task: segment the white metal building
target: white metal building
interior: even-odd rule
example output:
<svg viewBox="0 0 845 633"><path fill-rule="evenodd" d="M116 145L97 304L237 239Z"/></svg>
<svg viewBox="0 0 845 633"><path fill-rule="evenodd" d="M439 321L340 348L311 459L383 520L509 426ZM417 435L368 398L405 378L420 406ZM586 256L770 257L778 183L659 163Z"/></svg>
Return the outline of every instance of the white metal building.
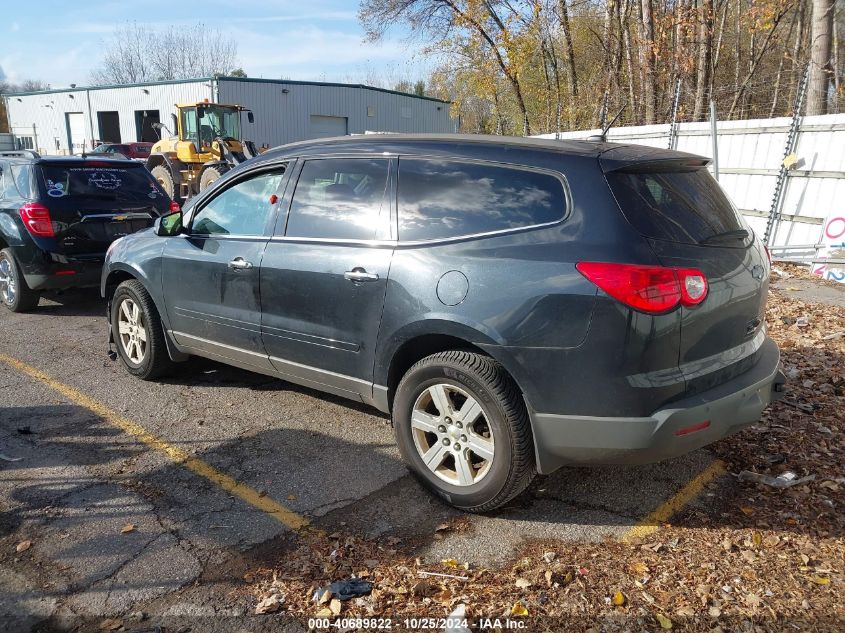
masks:
<svg viewBox="0 0 845 633"><path fill-rule="evenodd" d="M457 122L449 116L450 103L441 100L361 85L247 78L222 77L123 85L87 87L5 95L10 127L20 147L37 150L45 154L69 154L91 149L100 142L156 141L158 136L151 124L161 122L173 131L171 116L175 104L207 100L212 102L242 105L253 110L256 122L249 124L244 117L244 137L260 145L274 146L304 139L367 132L446 133L456 131Z"/></svg>

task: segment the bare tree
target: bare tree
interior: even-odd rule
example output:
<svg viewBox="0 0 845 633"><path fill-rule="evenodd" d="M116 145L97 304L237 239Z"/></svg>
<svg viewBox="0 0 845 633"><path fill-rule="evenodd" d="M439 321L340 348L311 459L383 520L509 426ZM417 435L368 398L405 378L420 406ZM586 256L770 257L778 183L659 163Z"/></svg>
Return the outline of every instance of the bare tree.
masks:
<svg viewBox="0 0 845 633"><path fill-rule="evenodd" d="M698 46L697 77L693 119L700 120L704 111L705 104L710 95L713 45L713 29L715 18L715 12L713 0L703 0L698 10Z"/></svg>
<svg viewBox="0 0 845 633"><path fill-rule="evenodd" d="M105 53L99 66L91 73L92 82L99 85L132 83L225 75L237 70L237 46L234 40L223 35L219 30L211 29L200 23L186 29L171 27L163 31L152 31L142 24L132 22L118 27L106 45Z"/></svg>
<svg viewBox="0 0 845 633"><path fill-rule="evenodd" d="M828 109L828 93L830 81L832 77L832 62L831 57L833 25L833 18L835 7L835 0L813 0L812 7L812 26L810 72L807 100L807 115L826 114Z"/></svg>

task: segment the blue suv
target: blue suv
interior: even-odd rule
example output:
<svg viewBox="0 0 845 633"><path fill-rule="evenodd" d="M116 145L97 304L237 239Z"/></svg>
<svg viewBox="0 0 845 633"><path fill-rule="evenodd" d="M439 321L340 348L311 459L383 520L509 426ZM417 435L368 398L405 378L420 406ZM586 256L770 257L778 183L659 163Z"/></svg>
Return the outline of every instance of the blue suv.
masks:
<svg viewBox="0 0 845 633"><path fill-rule="evenodd" d="M764 315L770 266L765 249L707 171L707 159L677 152L599 142L565 142L503 137L375 135L303 142L277 148L231 171L189 203L184 211L160 218L154 228L117 240L107 253L101 291L109 299L112 342L129 372L145 380L160 376L193 354L366 403L391 414L399 448L413 472L445 501L469 511L487 511L509 501L539 473L546 474L566 464L642 463L678 456L753 424L782 388L778 348L766 334Z"/></svg>

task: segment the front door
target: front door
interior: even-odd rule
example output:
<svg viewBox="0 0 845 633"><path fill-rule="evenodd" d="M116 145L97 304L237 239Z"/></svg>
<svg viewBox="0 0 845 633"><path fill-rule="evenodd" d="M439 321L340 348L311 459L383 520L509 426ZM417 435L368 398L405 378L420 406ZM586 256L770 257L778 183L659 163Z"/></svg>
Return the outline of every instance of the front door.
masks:
<svg viewBox="0 0 845 633"><path fill-rule="evenodd" d="M199 354L257 370L272 369L262 343L260 329L260 311L259 270L278 204L275 197L284 179L284 166L276 166L270 169L251 173L236 181L206 201L202 201L192 218L186 234L168 240L163 253L162 275L166 309L173 335L179 345L189 348Z"/></svg>
<svg viewBox="0 0 845 633"><path fill-rule="evenodd" d="M261 269L262 330L265 347L274 366L294 380L349 397L372 396L374 351L380 324L389 268L394 246L392 225L391 182L391 160L387 158L336 158L304 161L292 198L286 224L281 214L275 237L268 243Z"/></svg>

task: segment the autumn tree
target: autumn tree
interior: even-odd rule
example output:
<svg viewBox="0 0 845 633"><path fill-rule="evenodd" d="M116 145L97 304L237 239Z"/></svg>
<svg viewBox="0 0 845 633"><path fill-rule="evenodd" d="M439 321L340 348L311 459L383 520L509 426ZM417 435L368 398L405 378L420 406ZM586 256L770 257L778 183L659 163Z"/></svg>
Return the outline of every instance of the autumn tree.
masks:
<svg viewBox="0 0 845 633"><path fill-rule="evenodd" d="M833 71L831 53L832 49L835 5L835 0L812 0L812 11L811 52L807 107L807 114L826 114L828 110L828 93Z"/></svg>
<svg viewBox="0 0 845 633"><path fill-rule="evenodd" d="M161 31L152 30L142 24L133 22L120 25L105 44L105 51L102 59L91 75L92 82L97 85L119 84L204 77L223 76L243 70L237 67L237 46L234 40L217 30L200 23L188 28L173 26Z"/></svg>

